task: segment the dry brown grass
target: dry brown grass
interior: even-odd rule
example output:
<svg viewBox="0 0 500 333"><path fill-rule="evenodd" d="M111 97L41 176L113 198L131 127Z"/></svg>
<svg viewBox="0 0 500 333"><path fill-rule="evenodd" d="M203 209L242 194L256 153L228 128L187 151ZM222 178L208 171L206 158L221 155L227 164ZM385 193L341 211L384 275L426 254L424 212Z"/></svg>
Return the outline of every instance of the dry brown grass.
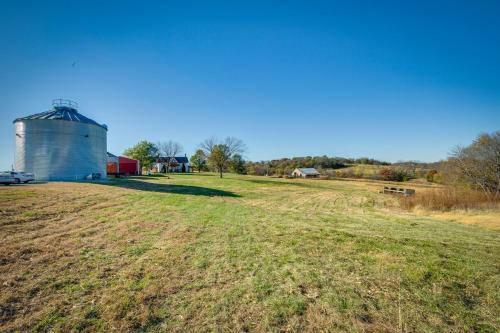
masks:
<svg viewBox="0 0 500 333"><path fill-rule="evenodd" d="M195 278L186 266L185 255L181 250L194 242L186 226L166 224L145 212L139 212L140 203L133 203L124 194L134 191L88 184L53 183L32 186L7 189L1 194L4 204L0 211L0 221L2 249L0 257L0 331L30 331L45 332L57 327L57 331L106 331L111 327L118 331L131 331L138 327L146 327L155 315L147 310L176 289ZM145 290L140 297L131 296L128 290ZM67 320L64 315L70 312L76 314L75 318ZM144 235L155 235L153 240Z"/></svg>
<svg viewBox="0 0 500 333"><path fill-rule="evenodd" d="M430 216L436 219L454 223L459 223L463 224L474 225L493 230L500 230L500 210L496 209L464 210L440 211L431 212L427 210L417 210L419 209L413 211L418 215L423 216Z"/></svg>
<svg viewBox="0 0 500 333"><path fill-rule="evenodd" d="M418 191L414 196L406 197L401 198L401 204L403 208L410 209L418 208L439 211L447 211L457 209L495 209L500 207L500 197L494 198L491 197L482 192L476 191L446 187L438 189Z"/></svg>

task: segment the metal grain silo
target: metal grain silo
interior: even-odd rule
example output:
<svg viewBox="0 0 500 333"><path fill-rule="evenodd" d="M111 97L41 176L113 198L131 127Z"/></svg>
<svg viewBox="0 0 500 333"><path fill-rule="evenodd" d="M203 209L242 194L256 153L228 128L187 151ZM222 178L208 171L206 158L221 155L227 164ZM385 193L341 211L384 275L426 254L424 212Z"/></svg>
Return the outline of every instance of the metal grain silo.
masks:
<svg viewBox="0 0 500 333"><path fill-rule="evenodd" d="M100 174L101 179L106 177L107 148L107 127L78 113L76 103L66 100L54 100L52 109L46 112L36 114L14 120L16 149L15 150L15 170L35 173L36 180L81 180L92 174Z"/></svg>

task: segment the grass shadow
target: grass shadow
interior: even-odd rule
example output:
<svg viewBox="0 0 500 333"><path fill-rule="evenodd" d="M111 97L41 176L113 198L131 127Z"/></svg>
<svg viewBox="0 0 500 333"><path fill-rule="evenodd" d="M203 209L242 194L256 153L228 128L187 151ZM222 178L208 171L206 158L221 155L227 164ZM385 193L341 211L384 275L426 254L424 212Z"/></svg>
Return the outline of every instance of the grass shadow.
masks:
<svg viewBox="0 0 500 333"><path fill-rule="evenodd" d="M218 177L218 174L216 173L203 172L199 173L197 172L187 172L185 173L169 173L169 175L182 176L199 176Z"/></svg>
<svg viewBox="0 0 500 333"><path fill-rule="evenodd" d="M215 189L211 188L187 185L167 184L150 183L136 179L114 179L104 182L97 182L94 184L109 186L124 188L142 191L161 193L166 193L190 195L201 196L208 196L212 197L216 196L223 197L241 197L239 195L229 191Z"/></svg>

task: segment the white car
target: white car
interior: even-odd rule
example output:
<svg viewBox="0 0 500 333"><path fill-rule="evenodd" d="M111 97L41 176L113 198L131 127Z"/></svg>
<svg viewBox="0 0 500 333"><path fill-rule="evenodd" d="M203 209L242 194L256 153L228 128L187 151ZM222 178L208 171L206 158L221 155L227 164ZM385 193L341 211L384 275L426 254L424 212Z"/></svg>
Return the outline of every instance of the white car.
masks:
<svg viewBox="0 0 500 333"><path fill-rule="evenodd" d="M16 182L15 178L10 175L10 173L0 173L0 184L7 185L13 184Z"/></svg>
<svg viewBox="0 0 500 333"><path fill-rule="evenodd" d="M35 180L34 175L35 174L22 172L11 171L7 171L2 174L6 175L10 175L13 179L14 177L14 184L27 183Z"/></svg>

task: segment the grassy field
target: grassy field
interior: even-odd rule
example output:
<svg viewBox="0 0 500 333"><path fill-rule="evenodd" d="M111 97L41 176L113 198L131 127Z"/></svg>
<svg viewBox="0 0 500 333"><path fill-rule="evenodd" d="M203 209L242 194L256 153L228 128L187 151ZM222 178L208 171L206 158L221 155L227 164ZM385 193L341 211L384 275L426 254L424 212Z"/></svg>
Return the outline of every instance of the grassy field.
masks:
<svg viewBox="0 0 500 333"><path fill-rule="evenodd" d="M379 332L496 332L500 330L500 264L499 211L468 213L479 217L474 225L453 222L460 214L430 215L402 211L394 197L378 193L379 183L335 180L294 180L228 175L222 180L210 174L111 180L101 183L54 183L0 187L0 331L66 332L71 331L106 332L214 331ZM488 223L483 226L481 216L488 216Z"/></svg>
<svg viewBox="0 0 500 333"><path fill-rule="evenodd" d="M379 165L353 164L343 168L332 170L336 172L338 176L344 175L348 175L349 179L350 178L380 179L380 172L384 169L400 169L401 167L394 165L391 166ZM425 183L426 181L424 176L428 170L421 168L415 168L415 173L416 178L409 181L412 183L416 182ZM428 183L428 185L432 185L432 183Z"/></svg>
<svg viewBox="0 0 500 333"><path fill-rule="evenodd" d="M378 176L381 170L385 168L387 168L387 166L377 165L370 165L356 164L354 165L350 165L344 168L338 169L336 170L343 172L351 172L355 175L359 175L360 177L369 178L373 176Z"/></svg>

